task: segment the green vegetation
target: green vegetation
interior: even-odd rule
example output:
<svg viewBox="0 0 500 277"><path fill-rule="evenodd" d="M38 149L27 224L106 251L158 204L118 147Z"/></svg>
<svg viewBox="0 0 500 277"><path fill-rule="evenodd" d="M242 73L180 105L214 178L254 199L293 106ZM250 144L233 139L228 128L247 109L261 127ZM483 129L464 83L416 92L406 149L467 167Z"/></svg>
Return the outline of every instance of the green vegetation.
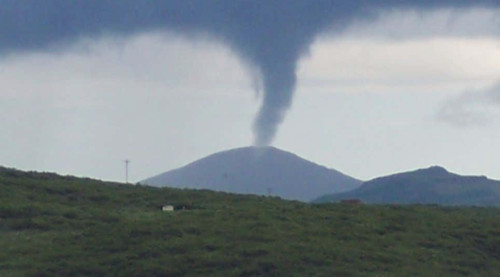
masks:
<svg viewBox="0 0 500 277"><path fill-rule="evenodd" d="M235 195L212 192L125 185L44 173L30 173L0 168L0 276L285 276L496 276L500 270L500 210L493 208L457 208L433 206L377 206L330 204L314 205L265 197ZM184 211L162 212L161 207L164 203L190 207Z"/></svg>

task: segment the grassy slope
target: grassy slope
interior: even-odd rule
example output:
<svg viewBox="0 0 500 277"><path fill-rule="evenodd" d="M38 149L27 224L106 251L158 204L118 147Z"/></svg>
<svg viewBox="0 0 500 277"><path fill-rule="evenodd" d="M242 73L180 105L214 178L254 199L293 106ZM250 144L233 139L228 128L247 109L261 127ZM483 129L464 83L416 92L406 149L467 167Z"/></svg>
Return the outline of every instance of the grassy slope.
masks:
<svg viewBox="0 0 500 277"><path fill-rule="evenodd" d="M48 174L18 172L0 168L0 276L255 276L259 275L274 276L495 276L500 270L500 210L491 208L443 208L435 206L352 206L336 204L314 205L265 197L233 195L213 192L129 186ZM193 209L171 213L160 212L160 206L166 203L192 205Z"/></svg>

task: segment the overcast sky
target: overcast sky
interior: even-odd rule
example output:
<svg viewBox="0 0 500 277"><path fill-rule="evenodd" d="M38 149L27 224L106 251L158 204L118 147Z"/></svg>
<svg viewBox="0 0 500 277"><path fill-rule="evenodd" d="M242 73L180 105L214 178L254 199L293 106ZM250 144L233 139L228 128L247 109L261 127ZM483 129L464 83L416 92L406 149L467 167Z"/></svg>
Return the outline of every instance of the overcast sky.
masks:
<svg viewBox="0 0 500 277"><path fill-rule="evenodd" d="M130 159L130 177L134 182L183 165L218 151L251 145L255 142L254 121L262 102L262 81L254 65L248 62L234 46L207 35L186 36L169 30L147 30L124 36L81 37L61 50L9 51L0 57L0 165L29 170L46 171L118 181L124 181L124 159ZM449 8L421 11L399 9L384 11L377 19L352 21L343 31L324 29L315 39L298 61L295 94L291 106L278 129L272 145L363 180L397 172L436 165L440 165L460 174L485 175L500 180L500 30L500 9L473 7L464 9ZM6 29L5 22L0 18L0 31Z"/></svg>

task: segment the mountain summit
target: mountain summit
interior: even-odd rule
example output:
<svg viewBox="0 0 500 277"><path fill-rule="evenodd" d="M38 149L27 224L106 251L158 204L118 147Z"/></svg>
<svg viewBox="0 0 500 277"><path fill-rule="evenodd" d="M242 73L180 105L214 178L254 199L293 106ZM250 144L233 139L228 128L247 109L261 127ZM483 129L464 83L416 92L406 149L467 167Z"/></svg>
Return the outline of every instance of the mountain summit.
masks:
<svg viewBox="0 0 500 277"><path fill-rule="evenodd" d="M367 203L414 204L468 205L485 206L500 206L500 181L492 180L482 176L463 176L449 172L443 168L438 166L434 166L429 168L406 172L378 178L372 180L364 183L358 188L352 191L327 195L319 198L314 202L335 202L344 199L359 199Z"/></svg>
<svg viewBox="0 0 500 277"><path fill-rule="evenodd" d="M226 192L277 196L287 199L309 201L324 194L340 192L351 190L359 186L361 182L338 171L321 166L301 158L294 154L271 147L245 147L216 153L196 161L185 166L147 179L140 182L148 185L184 188L207 189Z"/></svg>

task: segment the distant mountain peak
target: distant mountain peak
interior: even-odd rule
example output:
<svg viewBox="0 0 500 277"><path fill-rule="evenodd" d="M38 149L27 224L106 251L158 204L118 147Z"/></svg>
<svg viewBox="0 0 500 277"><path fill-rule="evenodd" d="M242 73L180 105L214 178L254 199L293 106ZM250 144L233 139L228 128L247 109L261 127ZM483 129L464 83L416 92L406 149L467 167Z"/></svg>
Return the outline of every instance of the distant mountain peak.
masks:
<svg viewBox="0 0 500 277"><path fill-rule="evenodd" d="M419 170L421 171L429 173L449 173L444 167L435 165L428 168Z"/></svg>
<svg viewBox="0 0 500 277"><path fill-rule="evenodd" d="M436 165L432 166L428 168L427 169L427 170L432 171L447 172L448 172L444 167Z"/></svg>
<svg viewBox="0 0 500 277"><path fill-rule="evenodd" d="M226 150L215 153L206 157L206 158L214 156L240 155L244 155L247 158L253 158L257 159L261 158L265 155L288 155L298 157L298 156L294 154L277 148L272 146L246 146L248 147L243 147Z"/></svg>
<svg viewBox="0 0 500 277"><path fill-rule="evenodd" d="M219 152L193 162L181 168L169 171L142 181L141 183L158 186L164 186L185 188L206 189L236 193L242 193L279 196L284 198L305 201L309 201L323 194L350 190L359 186L362 182L335 170L327 168L302 158L292 153L273 147L259 147L249 146Z"/></svg>
<svg viewBox="0 0 500 277"><path fill-rule="evenodd" d="M435 165L427 168L421 169L416 170L412 172L402 173L401 174L415 174L429 176L447 176L453 174L444 168L445 167ZM400 174L396 174L399 175L401 175Z"/></svg>
<svg viewBox="0 0 500 277"><path fill-rule="evenodd" d="M441 166L433 166L428 168L381 177L363 183L360 187L349 192L326 195L316 200L322 202L339 201L343 199L352 198L359 199L367 203L416 204L468 205L489 206L500 206L500 182L498 181L489 179L484 176L463 176L449 172Z"/></svg>

